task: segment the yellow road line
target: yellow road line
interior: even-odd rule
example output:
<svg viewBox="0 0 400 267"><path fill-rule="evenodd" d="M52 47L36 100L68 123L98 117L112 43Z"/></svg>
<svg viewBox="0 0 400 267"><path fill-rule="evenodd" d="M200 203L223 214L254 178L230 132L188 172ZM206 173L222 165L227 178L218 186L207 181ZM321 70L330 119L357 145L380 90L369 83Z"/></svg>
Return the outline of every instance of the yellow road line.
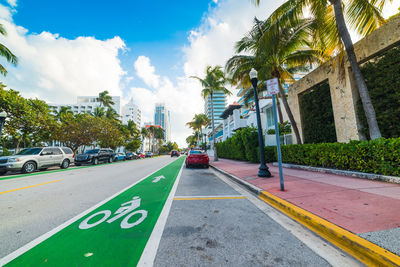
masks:
<svg viewBox="0 0 400 267"><path fill-rule="evenodd" d="M0 192L0 195L3 194L12 192L24 189L26 189L34 187L48 184L57 182L62 181L61 178L60 180L56 180L52 181L39 184L29 186L15 189L10 190L6 191Z"/></svg>
<svg viewBox="0 0 400 267"><path fill-rule="evenodd" d="M225 199L244 199L247 197L243 197L242 196L238 197L203 197L187 198L175 198L172 200L208 200Z"/></svg>
<svg viewBox="0 0 400 267"><path fill-rule="evenodd" d="M344 229L293 204L266 191L262 191L258 197L269 204L295 220L317 234L351 255L368 266L400 266L400 257L387 250L356 235Z"/></svg>

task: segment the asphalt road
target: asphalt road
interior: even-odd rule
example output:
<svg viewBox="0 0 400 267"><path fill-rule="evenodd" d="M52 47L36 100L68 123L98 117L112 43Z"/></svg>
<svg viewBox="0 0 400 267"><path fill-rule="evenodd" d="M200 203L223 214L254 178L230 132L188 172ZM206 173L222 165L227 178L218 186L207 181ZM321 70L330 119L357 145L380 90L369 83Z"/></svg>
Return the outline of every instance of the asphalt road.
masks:
<svg viewBox="0 0 400 267"><path fill-rule="evenodd" d="M55 173L43 172L38 175L0 180L0 257L1 258L36 238L58 226L80 213L118 192L128 186L175 160L168 157L157 157L150 159L127 161L119 163L101 165L88 168L74 169ZM29 188L8 192L15 189L23 188L29 186L35 186Z"/></svg>
<svg viewBox="0 0 400 267"><path fill-rule="evenodd" d="M340 252L336 253L339 259L328 262L318 250L314 251L297 238L293 234L275 221L261 210L248 199L249 195L240 193L217 177L215 171L202 169L184 169L159 246L154 266L325 266L346 264L346 266L359 264ZM340 262L345 258L350 261ZM321 239L316 241L324 243Z"/></svg>
<svg viewBox="0 0 400 267"><path fill-rule="evenodd" d="M10 265L19 266L23 263L47 263L59 266L84 265L103 266L152 266L344 266L360 266L359 262L329 244L212 169L181 169L183 159L159 158L140 160L53 173L42 173L38 175L0 180L0 264L3 257L22 247L27 249L18 256ZM119 216L118 208L127 210L119 219L111 220L112 216ZM48 235L49 231L54 233L39 241L42 237Z"/></svg>

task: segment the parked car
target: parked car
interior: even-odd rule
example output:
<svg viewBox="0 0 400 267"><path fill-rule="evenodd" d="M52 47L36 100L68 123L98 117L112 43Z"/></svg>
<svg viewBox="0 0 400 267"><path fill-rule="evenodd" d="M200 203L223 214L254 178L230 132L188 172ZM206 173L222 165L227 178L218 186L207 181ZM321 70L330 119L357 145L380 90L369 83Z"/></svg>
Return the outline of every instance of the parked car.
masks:
<svg viewBox="0 0 400 267"><path fill-rule="evenodd" d="M146 158L150 158L153 157L153 153L151 152L146 152L145 155Z"/></svg>
<svg viewBox="0 0 400 267"><path fill-rule="evenodd" d="M179 157L180 155L180 153L178 151L174 150L172 151L171 152L171 157L176 157L174 156Z"/></svg>
<svg viewBox="0 0 400 267"><path fill-rule="evenodd" d="M9 171L21 171L24 173L31 173L37 170L45 170L50 167L58 166L63 169L69 168L70 164L74 162L74 153L70 148L66 147L34 147L32 148L28 148L21 151L15 155L11 156L0 157L0 175L3 175Z"/></svg>
<svg viewBox="0 0 400 267"><path fill-rule="evenodd" d="M139 154L138 155L138 159L142 159L146 157L145 154L141 153Z"/></svg>
<svg viewBox="0 0 400 267"><path fill-rule="evenodd" d="M139 156L135 153L133 152L129 152L127 153L126 154L126 159L129 160L137 159L138 157Z"/></svg>
<svg viewBox="0 0 400 267"><path fill-rule="evenodd" d="M93 149L87 151L82 154L76 155L75 158L75 164L76 166L80 166L83 164L89 164L96 165L100 163L101 162L106 162L111 163L113 162L114 152L110 149Z"/></svg>
<svg viewBox="0 0 400 267"><path fill-rule="evenodd" d="M185 161L185 164L187 168L191 168L193 166L201 166L207 168L209 168L209 158L207 154L204 151L200 150L191 150L189 153L189 154Z"/></svg>
<svg viewBox="0 0 400 267"><path fill-rule="evenodd" d="M114 157L114 161L125 161L126 159L126 154L122 152L118 152L120 153L116 153Z"/></svg>

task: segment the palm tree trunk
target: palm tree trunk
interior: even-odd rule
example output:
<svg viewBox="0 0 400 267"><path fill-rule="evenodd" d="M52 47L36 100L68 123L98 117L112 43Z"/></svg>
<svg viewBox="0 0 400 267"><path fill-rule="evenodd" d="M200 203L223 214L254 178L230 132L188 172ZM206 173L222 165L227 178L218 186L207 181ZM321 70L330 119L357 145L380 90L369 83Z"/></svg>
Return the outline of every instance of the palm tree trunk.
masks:
<svg viewBox="0 0 400 267"><path fill-rule="evenodd" d="M211 107L212 121L212 126L213 142L214 159L214 161L218 161L218 157L216 149L216 138L215 131L214 116L214 112L213 97L213 93L210 94L211 103Z"/></svg>
<svg viewBox="0 0 400 267"><path fill-rule="evenodd" d="M342 1L340 0L330 0L334 7L335 17L339 33L344 45L350 64L352 70L354 75L355 80L362 103L367 121L369 129L370 139L377 139L382 137L377 121L375 111L364 79L358 64L354 50L353 43L345 22L343 14Z"/></svg>
<svg viewBox="0 0 400 267"><path fill-rule="evenodd" d="M284 106L286 111L294 133L296 138L297 144L302 144L302 143L297 125L294 118L290 108L288 104L286 96L284 91L280 83L279 84L279 92Z"/></svg>

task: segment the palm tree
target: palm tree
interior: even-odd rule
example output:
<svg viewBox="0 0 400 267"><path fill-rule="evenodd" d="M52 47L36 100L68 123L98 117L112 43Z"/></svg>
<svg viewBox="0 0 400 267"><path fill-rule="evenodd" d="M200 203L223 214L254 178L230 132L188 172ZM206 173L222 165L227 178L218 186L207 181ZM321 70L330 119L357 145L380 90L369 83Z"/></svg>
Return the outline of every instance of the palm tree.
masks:
<svg viewBox="0 0 400 267"><path fill-rule="evenodd" d="M92 114L95 117L104 117L105 115L104 107L97 106L97 108L96 106Z"/></svg>
<svg viewBox="0 0 400 267"><path fill-rule="evenodd" d="M214 110L213 95L218 92L221 92L225 94L230 95L231 93L228 89L224 87L227 81L225 75L220 66L210 67L212 66L206 66L206 75L204 79L194 76L190 77L197 79L202 85L203 89L201 93L203 98L205 99L210 95L211 107L211 113L212 111L211 118L213 139L214 161L218 161L218 158L216 148L215 132L214 115Z"/></svg>
<svg viewBox="0 0 400 267"><path fill-rule="evenodd" d="M7 61L15 66L17 65L18 61L17 57L4 45L0 43L0 56L4 57ZM4 66L0 64L0 73L4 76L8 75L7 74L7 71ZM7 32L3 26L4 25L0 24L0 34L4 36L7 36Z"/></svg>
<svg viewBox="0 0 400 267"><path fill-rule="evenodd" d="M258 76L262 89L266 89L265 84L266 80L275 77L279 79L280 83L280 92L279 94L289 119L298 144L302 143L298 128L290 108L287 101L286 95L283 89L283 84L287 83L291 83L295 81L293 74L297 71L307 69L303 66L321 62L321 54L319 50L307 47L312 32L315 26L315 21L308 19L297 19L283 25L278 21L271 23L270 17L265 21L260 21L256 18L252 29L246 36L236 43L236 52L239 53L245 52L252 55L236 55L229 59L226 64L226 70L229 74L233 84L237 84L249 89L245 95L248 99L252 94L250 83L249 73L251 68L255 68L258 72Z"/></svg>
<svg viewBox="0 0 400 267"><path fill-rule="evenodd" d="M149 137L149 132L146 127L142 127L140 131L140 135L142 136L143 147L143 151L145 149L144 146L145 141L144 143L146 137Z"/></svg>
<svg viewBox="0 0 400 267"><path fill-rule="evenodd" d="M55 116L53 117L55 117L57 121L62 121L62 118L67 114L73 115L74 114L72 110L71 112L71 107L66 106L62 106L58 112L56 112Z"/></svg>
<svg viewBox="0 0 400 267"><path fill-rule="evenodd" d="M319 31L321 36L325 36L327 40L331 41L339 38L345 49L354 76L369 128L370 139L376 139L381 137L381 133L377 122L375 113L366 84L357 61L351 37L345 21L345 17L353 29L363 36L368 34L386 22L382 15L382 9L388 1L392 2L392 0L374 0L372 1L362 0L289 0L276 10L271 16L281 21L283 17L287 22L297 16L302 15L306 6L308 11L320 24ZM282 11L288 7L290 6L290 14ZM259 4L260 0L253 0L254 3Z"/></svg>
<svg viewBox="0 0 400 267"><path fill-rule="evenodd" d="M112 98L107 90L104 91L99 93L98 101L105 107L111 108L111 106L115 104L112 99Z"/></svg>
<svg viewBox="0 0 400 267"><path fill-rule="evenodd" d="M210 122L210 120L206 114L195 114L192 120L193 121L191 121L185 124L190 128L192 128L195 132L199 132L199 134L200 136L202 131L202 127L203 127L207 126ZM199 146L200 137L197 141L197 146Z"/></svg>
<svg viewBox="0 0 400 267"><path fill-rule="evenodd" d="M119 121L119 117L118 113L113 109L114 108L108 107L108 109L107 109L105 114L106 118L107 118L113 121Z"/></svg>
<svg viewBox="0 0 400 267"><path fill-rule="evenodd" d="M141 133L139 129L137 127L136 123L134 121L130 120L129 120L126 126L125 126L127 130L128 130L131 137L132 138L136 138L134 139L138 138Z"/></svg>

